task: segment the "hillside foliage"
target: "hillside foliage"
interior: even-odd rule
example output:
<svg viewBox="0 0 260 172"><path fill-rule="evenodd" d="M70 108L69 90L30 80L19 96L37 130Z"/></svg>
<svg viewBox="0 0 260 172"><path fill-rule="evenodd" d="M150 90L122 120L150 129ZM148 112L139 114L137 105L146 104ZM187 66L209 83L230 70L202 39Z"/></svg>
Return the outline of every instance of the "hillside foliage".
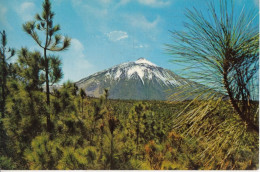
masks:
<svg viewBox="0 0 260 172"><path fill-rule="evenodd" d="M162 101L156 100L144 101L108 99L110 90L105 89L103 95L99 98L88 97L83 90L78 88L74 82L67 81L58 89L50 91L49 84L58 82L62 76L61 60L57 57L47 55L46 51L60 51L69 47L70 40L67 36L61 41L62 36L58 35L59 25L52 26L52 20L54 13L50 10L51 5L49 1L45 0L43 4L43 15L36 14L37 22L29 22L24 25L24 29L36 42L44 50L44 54L37 51L31 51L24 47L17 51L17 59L13 64L8 61L15 53L12 48L8 48L6 32L1 32L1 55L0 70L1 78L0 82L1 86L0 153L0 169L11 170L15 169L26 170L99 170L103 169L116 170L204 170L208 169L235 170L252 170L259 169L259 132L248 127L249 123L241 118L241 114L237 113L229 99L197 99L186 101ZM259 102L250 99L250 106L246 107L248 116L253 116L254 125L259 123ZM39 40L35 28L39 31L47 30L45 47ZM244 102L237 101L238 108L243 108Z"/></svg>
<svg viewBox="0 0 260 172"><path fill-rule="evenodd" d="M183 134L185 127L174 131L175 117L178 115L179 109L182 109L191 102L184 102L144 101L140 102L128 100L107 100L104 96L100 98L91 98L87 97L82 100L81 95L77 94L77 89L73 83L69 82L64 84L60 90L55 90L51 97L52 131L50 134L46 129L46 124L45 115L47 108L43 102L45 95L43 92L39 91L26 90L24 84L17 81L10 81L9 86L10 91L16 96L8 100L6 116L3 120L4 129L7 133L5 152L1 152L1 168L6 169L87 169L152 169L156 170L161 169L258 169L258 137L255 133L245 132L239 141L239 151L235 150L231 153L227 146L218 151L217 155L213 156L209 153L206 157L211 159L210 163L201 157L211 143L204 139L193 139L192 134ZM235 124L231 122L236 119L227 115L233 110L226 101L222 101L221 112L218 116L213 116L211 120L201 123L200 135L209 131L214 122L229 119L228 125L239 125L243 128L243 124ZM220 135L229 135L230 133L218 131Z"/></svg>

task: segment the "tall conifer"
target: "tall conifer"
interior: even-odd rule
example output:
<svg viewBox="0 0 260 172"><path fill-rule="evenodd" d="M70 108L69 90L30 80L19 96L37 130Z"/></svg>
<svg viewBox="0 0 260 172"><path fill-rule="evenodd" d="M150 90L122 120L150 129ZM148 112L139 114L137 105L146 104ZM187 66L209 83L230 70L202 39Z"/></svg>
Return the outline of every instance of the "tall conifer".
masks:
<svg viewBox="0 0 260 172"><path fill-rule="evenodd" d="M50 90L49 86L51 81L54 83L59 81L62 75L60 67L61 62L60 61L58 57L50 56L47 55L47 51L58 52L58 51L62 51L68 48L70 44L70 38L65 36L65 37L57 33L60 29L60 25L54 25L53 22L54 13L51 9L51 4L49 0L45 0L42 5L43 9L42 14L36 14L35 19L37 20L35 21L31 21L24 24L23 23L23 28L25 32L29 34L34 40L43 50L44 55L43 58L43 62L45 75L46 91L46 102L48 107L50 107ZM50 133L51 127L50 115L48 112L47 117L47 129ZM40 38L37 32L38 31L43 31L44 33L44 41L40 40ZM51 75L50 70L51 65L56 67L56 68L53 73L55 75Z"/></svg>
<svg viewBox="0 0 260 172"><path fill-rule="evenodd" d="M5 113L6 95L6 82L8 73L7 66L7 60L8 60L15 54L15 50L11 48L7 48L7 37L5 32L4 29L1 33L0 31L1 37L1 41L0 54L1 64L0 62L1 76L0 82L1 86L1 117L3 118L5 117Z"/></svg>

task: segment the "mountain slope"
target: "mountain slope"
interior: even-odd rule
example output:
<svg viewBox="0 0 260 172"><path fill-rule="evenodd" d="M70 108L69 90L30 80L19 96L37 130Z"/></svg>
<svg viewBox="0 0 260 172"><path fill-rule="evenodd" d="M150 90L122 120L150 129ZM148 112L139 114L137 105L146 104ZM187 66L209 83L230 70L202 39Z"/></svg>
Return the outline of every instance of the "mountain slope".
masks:
<svg viewBox="0 0 260 172"><path fill-rule="evenodd" d="M185 79L180 77L169 70L162 68L143 58L141 58L134 62L124 63L94 74L88 77L82 79L75 84L80 88L83 88L88 96L99 97L103 94L105 88L109 89L109 98L116 99L123 99L146 100L166 100L169 95L166 91L170 89L172 90L179 86L188 85L193 85L193 83Z"/></svg>

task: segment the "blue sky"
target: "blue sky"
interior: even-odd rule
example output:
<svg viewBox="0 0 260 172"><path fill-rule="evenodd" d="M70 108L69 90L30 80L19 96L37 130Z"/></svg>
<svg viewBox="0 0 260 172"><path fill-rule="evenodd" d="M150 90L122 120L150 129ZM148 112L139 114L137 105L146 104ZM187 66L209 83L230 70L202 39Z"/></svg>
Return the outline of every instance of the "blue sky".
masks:
<svg viewBox="0 0 260 172"><path fill-rule="evenodd" d="M61 34L67 35L72 38L72 46L66 51L58 54L62 60L64 76L62 82L68 80L77 81L82 78L94 73L124 62L134 61L141 57L144 57L159 66L172 70L178 74L181 70L180 66L170 63L171 56L166 53L164 44L171 42L169 30L184 30L183 22L187 21L184 14L186 8L190 9L194 7L206 14L208 10L207 4L212 1L218 6L219 0L51 0L53 12L55 10L54 24L61 24ZM41 13L42 9L41 5L43 1L37 0L0 0L0 30L6 30L8 38L8 45L18 50L22 47L27 47L31 50L40 50L29 35L22 30L22 24L33 19L36 13ZM234 0L236 7L236 11L240 11L244 6L246 10L254 9L259 11L259 4L258 0Z"/></svg>

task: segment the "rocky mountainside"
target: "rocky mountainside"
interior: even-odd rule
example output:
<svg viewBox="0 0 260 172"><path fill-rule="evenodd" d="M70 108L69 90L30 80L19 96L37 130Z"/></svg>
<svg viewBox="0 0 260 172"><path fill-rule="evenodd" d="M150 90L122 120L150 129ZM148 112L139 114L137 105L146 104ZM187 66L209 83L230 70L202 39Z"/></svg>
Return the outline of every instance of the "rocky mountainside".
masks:
<svg viewBox="0 0 260 172"><path fill-rule="evenodd" d="M191 87L197 86L194 83L178 76L171 71L158 66L147 60L143 58L141 58L136 61L124 63L94 74L80 80L76 84L79 88L83 88L88 96L99 97L104 94L104 89L108 88L109 92L109 98L116 99L122 99L145 100L166 100L169 95L168 89L173 90L180 86L187 85Z"/></svg>

